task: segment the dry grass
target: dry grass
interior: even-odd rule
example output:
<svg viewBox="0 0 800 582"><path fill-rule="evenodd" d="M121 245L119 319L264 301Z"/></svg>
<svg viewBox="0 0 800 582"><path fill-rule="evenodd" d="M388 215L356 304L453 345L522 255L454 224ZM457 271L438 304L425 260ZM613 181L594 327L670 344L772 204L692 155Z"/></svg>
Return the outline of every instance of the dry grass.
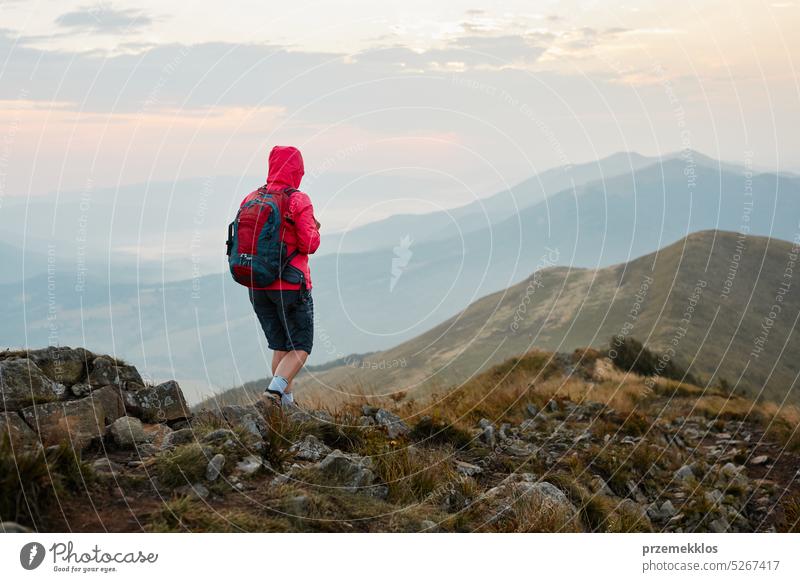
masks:
<svg viewBox="0 0 800 582"><path fill-rule="evenodd" d="M224 510L214 511L205 504L187 497L182 497L166 502L162 508L150 516L145 529L151 532L213 532L224 533L247 532L282 532L289 531L289 523L277 518L269 518L259 517L249 512Z"/></svg>
<svg viewBox="0 0 800 582"><path fill-rule="evenodd" d="M376 474L389 488L389 502L404 503L424 500L456 479L457 475L452 467L452 451L446 448L440 449L401 447L394 450L388 446L376 452L370 451Z"/></svg>
<svg viewBox="0 0 800 582"><path fill-rule="evenodd" d="M514 533L556 533L579 532L583 531L579 518L566 508L552 503L536 495L523 495L513 501L507 513L503 518L504 525L502 531Z"/></svg>

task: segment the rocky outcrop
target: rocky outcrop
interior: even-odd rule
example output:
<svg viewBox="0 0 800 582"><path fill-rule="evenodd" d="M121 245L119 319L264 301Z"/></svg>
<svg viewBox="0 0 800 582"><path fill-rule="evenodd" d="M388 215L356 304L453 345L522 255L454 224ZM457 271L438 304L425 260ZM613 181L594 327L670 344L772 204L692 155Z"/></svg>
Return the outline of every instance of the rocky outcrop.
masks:
<svg viewBox="0 0 800 582"><path fill-rule="evenodd" d="M26 423L37 431L43 445L48 446L66 443L72 447L79 450L88 446L92 440L103 435L105 431L104 420L104 412L101 406L88 399L82 399L73 401L53 402L27 407L20 411Z"/></svg>
<svg viewBox="0 0 800 582"><path fill-rule="evenodd" d="M82 348L49 347L44 349L0 352L0 411L4 411L0 423L0 429L9 435L16 445L33 446L38 443L49 446L65 442L80 450L105 437L117 447L128 448L147 443L159 448L170 430L166 423L188 418L190 414L178 382L170 381L154 386L146 386L139 372L135 367L108 356L94 354Z"/></svg>
<svg viewBox="0 0 800 582"><path fill-rule="evenodd" d="M0 360L0 391L2 395L0 406L3 410L15 411L27 406L59 400L66 392L65 386L54 381L45 374L33 359L26 358Z"/></svg>
<svg viewBox="0 0 800 582"><path fill-rule="evenodd" d="M135 416L147 422L168 422L189 417L190 413L182 392L177 382L170 381L151 387L142 387L134 391L123 391L126 412L131 415Z"/></svg>

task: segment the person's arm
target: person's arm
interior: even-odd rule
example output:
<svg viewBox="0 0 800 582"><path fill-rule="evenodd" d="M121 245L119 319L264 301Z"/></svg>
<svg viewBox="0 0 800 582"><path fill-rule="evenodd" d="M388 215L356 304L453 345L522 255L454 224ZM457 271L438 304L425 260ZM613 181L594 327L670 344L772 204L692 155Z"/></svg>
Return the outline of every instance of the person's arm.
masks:
<svg viewBox="0 0 800 582"><path fill-rule="evenodd" d="M318 248L320 244L320 235L317 224L318 224L314 216L313 206L308 196L304 193L298 192L292 196L293 217L296 233L297 247L299 252L306 254L313 254Z"/></svg>

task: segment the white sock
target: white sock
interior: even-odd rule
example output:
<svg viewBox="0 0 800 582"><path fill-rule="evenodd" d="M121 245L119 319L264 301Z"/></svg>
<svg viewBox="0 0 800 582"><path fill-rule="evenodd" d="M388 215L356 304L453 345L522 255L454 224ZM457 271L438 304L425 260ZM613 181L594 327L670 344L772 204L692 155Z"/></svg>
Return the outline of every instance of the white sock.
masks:
<svg viewBox="0 0 800 582"><path fill-rule="evenodd" d="M274 376L271 381L269 385L268 390L278 392L283 394L285 390L288 386L288 381L284 378L280 376Z"/></svg>

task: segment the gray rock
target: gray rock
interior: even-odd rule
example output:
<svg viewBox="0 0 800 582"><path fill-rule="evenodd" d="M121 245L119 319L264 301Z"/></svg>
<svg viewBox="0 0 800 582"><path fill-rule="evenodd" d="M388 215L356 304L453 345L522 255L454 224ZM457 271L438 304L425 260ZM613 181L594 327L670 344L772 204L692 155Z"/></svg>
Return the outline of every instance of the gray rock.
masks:
<svg viewBox="0 0 800 582"><path fill-rule="evenodd" d="M125 416L125 409L120 388L116 386L106 386L101 388L93 390L87 398L97 406L102 407L104 419L104 424L110 424L119 418Z"/></svg>
<svg viewBox="0 0 800 582"><path fill-rule="evenodd" d="M92 391L92 387L87 383L77 383L71 386L70 390L75 397L81 398L86 396Z"/></svg>
<svg viewBox="0 0 800 582"><path fill-rule="evenodd" d="M408 426L404 423L400 417L384 409L379 409L374 415L375 420L378 425L387 428L387 436L391 439L395 439L408 434L409 430Z"/></svg>
<svg viewBox="0 0 800 582"><path fill-rule="evenodd" d="M769 456L767 455L760 455L755 457L750 461L751 466L752 465L761 465L766 464L769 460Z"/></svg>
<svg viewBox="0 0 800 582"><path fill-rule="evenodd" d="M41 404L58 400L63 393L64 387L46 376L33 360L25 358L15 358L17 359L0 360L0 410L9 410L14 411L35 404Z"/></svg>
<svg viewBox="0 0 800 582"><path fill-rule="evenodd" d="M300 517L305 517L309 515L311 507L310 499L304 495L300 495L287 498L284 502L285 511L289 516Z"/></svg>
<svg viewBox="0 0 800 582"><path fill-rule="evenodd" d="M370 492L364 490L374 484L376 476L372 470L372 463L370 459L352 455L348 455L338 450L334 450L318 463L312 466L312 470L318 473L324 482L336 485L349 492Z"/></svg>
<svg viewBox="0 0 800 582"><path fill-rule="evenodd" d="M35 362L46 376L57 383L70 386L81 381L86 376L86 363L94 357L91 353L82 348L57 347L53 346L47 348L28 351L28 358Z"/></svg>
<svg viewBox="0 0 800 582"><path fill-rule="evenodd" d="M140 420L134 417L125 416L116 420L107 427L107 434L115 445L123 449L130 448L135 448L138 444L145 443L148 439Z"/></svg>
<svg viewBox="0 0 800 582"><path fill-rule="evenodd" d="M190 428L186 428L177 430L167 434L164 438L161 448L164 450L172 448L183 444L187 444L195 441L195 432Z"/></svg>
<svg viewBox="0 0 800 582"><path fill-rule="evenodd" d="M668 519L674 517L678 512L670 500L666 500L661 506L660 511L663 516Z"/></svg>
<svg viewBox="0 0 800 582"><path fill-rule="evenodd" d="M484 418L479 421L479 426L482 430L480 438L485 444L491 448L495 447L497 441L495 433L495 427L489 420Z"/></svg>
<svg viewBox="0 0 800 582"><path fill-rule="evenodd" d="M221 407L219 412L223 419L231 426L241 426L248 433L259 439L267 435L269 428L266 420L255 405L227 405Z"/></svg>
<svg viewBox="0 0 800 582"><path fill-rule="evenodd" d="M264 465L263 461L260 457L253 455L249 455L237 463L235 471L245 476L251 476L257 473Z"/></svg>
<svg viewBox="0 0 800 582"><path fill-rule="evenodd" d="M375 417L363 415L365 416L360 416L358 420L358 425L364 427L370 426L374 426L376 423L374 418Z"/></svg>
<svg viewBox="0 0 800 582"><path fill-rule="evenodd" d="M326 457L332 451L329 447L319 440L316 436L309 434L304 437L300 442L296 443L290 447L290 451L294 454L297 459L309 461L318 461Z"/></svg>
<svg viewBox="0 0 800 582"><path fill-rule="evenodd" d="M225 456L221 453L215 455L207 465L206 474L206 479L213 482L219 477L225 464L226 460Z"/></svg>
<svg viewBox="0 0 800 582"><path fill-rule="evenodd" d="M538 407L531 403L530 403L526 405L526 412L530 418L534 418L539 414L539 410Z"/></svg>
<svg viewBox="0 0 800 582"><path fill-rule="evenodd" d="M457 472L462 475L467 476L473 476L481 473L482 469L478 466L459 460L455 460L455 467Z"/></svg>
<svg viewBox="0 0 800 582"><path fill-rule="evenodd" d="M675 474L675 479L683 481L690 479L695 477L694 472L691 466L687 465L684 465L678 469Z"/></svg>
<svg viewBox="0 0 800 582"><path fill-rule="evenodd" d="M225 442L230 439L234 441L237 440L237 434L230 429L221 428L212 431L204 436L201 440L202 443L220 444Z"/></svg>
<svg viewBox="0 0 800 582"><path fill-rule="evenodd" d="M124 400L126 409L130 415L135 416L146 422L164 422L191 417L182 392L177 382L169 381L158 385L142 389L135 392L124 391Z"/></svg>

